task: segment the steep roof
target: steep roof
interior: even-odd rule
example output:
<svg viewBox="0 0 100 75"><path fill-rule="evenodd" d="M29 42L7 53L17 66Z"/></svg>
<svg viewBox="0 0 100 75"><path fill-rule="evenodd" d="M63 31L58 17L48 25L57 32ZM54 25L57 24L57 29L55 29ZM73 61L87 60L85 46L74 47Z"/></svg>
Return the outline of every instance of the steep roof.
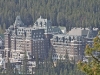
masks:
<svg viewBox="0 0 100 75"><path fill-rule="evenodd" d="M24 26L24 24L21 19L20 16L17 16L14 23L14 26Z"/></svg>
<svg viewBox="0 0 100 75"><path fill-rule="evenodd" d="M44 29L45 31L45 33L52 33L50 34L54 33L52 34L56 33L59 34L57 33L61 33L61 29L57 27L52 28L52 24L51 20L49 20L45 19L40 16L36 21L34 24L33 28L40 29Z"/></svg>

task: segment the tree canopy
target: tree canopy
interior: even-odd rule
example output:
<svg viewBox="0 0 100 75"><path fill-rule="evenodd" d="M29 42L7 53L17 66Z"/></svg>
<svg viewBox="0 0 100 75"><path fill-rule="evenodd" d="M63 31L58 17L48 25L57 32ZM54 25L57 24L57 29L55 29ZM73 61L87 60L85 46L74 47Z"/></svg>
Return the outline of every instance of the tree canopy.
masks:
<svg viewBox="0 0 100 75"><path fill-rule="evenodd" d="M94 38L92 47L88 45L86 47L85 54L89 56L88 58L88 62L84 62L80 61L78 64L79 67L81 71L85 72L87 75L100 75L100 33L98 36Z"/></svg>
<svg viewBox="0 0 100 75"><path fill-rule="evenodd" d="M84 27L91 26L100 27L99 24L100 26L100 12L99 14L100 10L100 0L6 0L8 1L4 0L0 0L0 25L1 25L0 27L1 32L4 32L1 29L3 29L3 30L8 27L12 24L13 24L16 16L19 15L20 15L23 21L26 25L33 25L33 24L40 15L44 18L46 18L51 19L52 23L52 25L59 26L66 26L67 29L69 29L69 27L76 27L74 26L79 27Z"/></svg>

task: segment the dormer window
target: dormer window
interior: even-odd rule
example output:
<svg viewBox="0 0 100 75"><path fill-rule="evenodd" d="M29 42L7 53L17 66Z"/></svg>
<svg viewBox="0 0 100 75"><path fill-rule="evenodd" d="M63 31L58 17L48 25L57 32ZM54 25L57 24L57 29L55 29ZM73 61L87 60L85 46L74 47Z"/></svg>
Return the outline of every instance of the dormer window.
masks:
<svg viewBox="0 0 100 75"><path fill-rule="evenodd" d="M40 22L41 28L42 26L42 22Z"/></svg>
<svg viewBox="0 0 100 75"><path fill-rule="evenodd" d="M43 24L46 25L46 22Z"/></svg>

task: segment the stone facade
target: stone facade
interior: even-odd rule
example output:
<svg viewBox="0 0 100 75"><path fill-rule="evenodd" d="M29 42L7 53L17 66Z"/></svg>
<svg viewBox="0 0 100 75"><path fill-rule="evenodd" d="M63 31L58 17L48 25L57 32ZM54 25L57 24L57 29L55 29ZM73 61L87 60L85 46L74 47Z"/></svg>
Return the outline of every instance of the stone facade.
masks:
<svg viewBox="0 0 100 75"><path fill-rule="evenodd" d="M58 59L60 59L64 60L65 59L66 51L68 55L70 60L76 60L74 61L82 60L83 55L84 57L85 42L86 44L85 39L86 38L79 36L73 36L65 35L61 34L63 35L54 35L52 39L51 40L52 45L53 55L52 57L54 61Z"/></svg>
<svg viewBox="0 0 100 75"><path fill-rule="evenodd" d="M60 60L65 60L65 56L67 52L69 59L76 62L80 60L83 60L84 54L84 52L86 44L90 44L88 45L92 46L93 41L92 41L95 36L97 35L98 29L96 28L74 28L70 31L68 33L64 32L66 31L65 29L61 31L61 29L57 27L52 27L52 22L50 20L44 19L40 16L40 18L38 18L32 27L26 27L22 21L21 20L20 16L17 16L15 21L14 24L9 27L4 34L5 47L4 52L4 58L5 60L9 57L11 61L11 63L21 63L23 59L25 52L25 50L28 58L28 60L39 58L41 60L43 60L47 58L48 57L48 53L52 51L52 57L53 61ZM30 63L33 61L29 61ZM5 63L7 62L6 60ZM63 33L61 32L63 31Z"/></svg>

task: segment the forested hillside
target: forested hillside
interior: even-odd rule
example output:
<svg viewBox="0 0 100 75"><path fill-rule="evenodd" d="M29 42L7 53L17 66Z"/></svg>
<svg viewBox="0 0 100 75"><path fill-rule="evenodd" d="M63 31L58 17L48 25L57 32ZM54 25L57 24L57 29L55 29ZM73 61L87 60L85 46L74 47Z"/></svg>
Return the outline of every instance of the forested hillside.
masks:
<svg viewBox="0 0 100 75"><path fill-rule="evenodd" d="M99 27L100 25L100 0L0 0L0 25L1 25L0 29L2 32L1 28L4 29L8 27L9 27L9 25L13 24L14 21L16 16L19 15L20 15L23 21L26 25L33 25L33 24L40 15L44 18L47 18L52 20L52 25L59 26L59 25L62 26L66 26L67 29L69 29L69 27L75 26L79 27L83 26L81 27L86 27L91 25L92 26Z"/></svg>

